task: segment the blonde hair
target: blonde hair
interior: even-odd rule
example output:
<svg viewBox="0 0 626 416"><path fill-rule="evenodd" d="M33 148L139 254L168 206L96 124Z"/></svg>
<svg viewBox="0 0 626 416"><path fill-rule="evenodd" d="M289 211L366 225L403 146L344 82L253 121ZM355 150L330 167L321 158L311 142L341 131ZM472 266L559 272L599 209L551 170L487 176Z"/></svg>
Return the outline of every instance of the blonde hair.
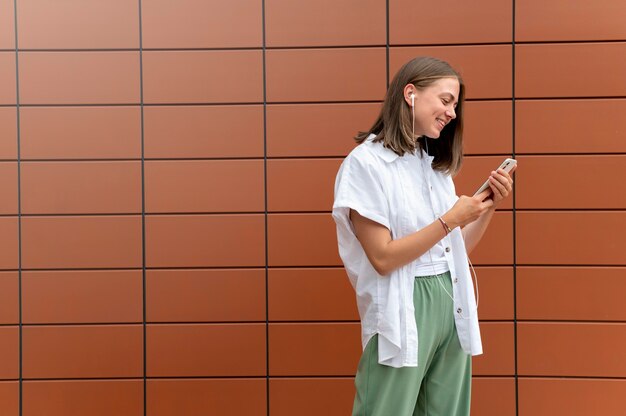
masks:
<svg viewBox="0 0 626 416"><path fill-rule="evenodd" d="M430 155L435 157L432 164L433 169L454 175L460 170L462 161L463 106L465 93L465 86L461 77L447 62L431 57L417 57L406 63L397 73L392 80L388 89L379 115L369 131L359 132L354 139L360 144L371 134L375 134L374 142L382 142L383 146L390 149L401 157L406 153L414 153L418 145L422 149L427 148ZM443 129L439 138L435 140L424 137L420 137L417 141L413 138L411 109L404 100L404 87L411 83L419 90L423 89L440 79L450 77L456 78L460 85L460 90L456 110L456 117Z"/></svg>

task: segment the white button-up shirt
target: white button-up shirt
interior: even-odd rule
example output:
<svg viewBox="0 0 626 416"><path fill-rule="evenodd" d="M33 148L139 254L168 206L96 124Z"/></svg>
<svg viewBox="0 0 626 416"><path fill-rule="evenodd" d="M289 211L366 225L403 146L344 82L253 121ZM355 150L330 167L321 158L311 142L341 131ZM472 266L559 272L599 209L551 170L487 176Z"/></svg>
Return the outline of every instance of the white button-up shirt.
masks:
<svg viewBox="0 0 626 416"><path fill-rule="evenodd" d="M394 367L417 366L418 337L413 300L414 276L431 275L434 265L430 264L431 257L428 252L412 262L393 271L387 276L379 275L369 261L355 234L349 215L350 208L371 220L381 224L390 230L393 239L398 239L413 233L430 224L452 207L458 199L451 176L431 169L432 156L420 156L420 151L400 157L379 142L374 144L372 134L365 142L355 148L344 160L337 175L335 186L335 197L332 214L337 226L339 253L356 294L361 323L363 349L374 334L378 334L379 363ZM482 352L476 304L465 245L460 228L457 227L434 247L430 252L440 274L442 265L451 272L452 280L455 323L461 346L466 353L476 356Z"/></svg>

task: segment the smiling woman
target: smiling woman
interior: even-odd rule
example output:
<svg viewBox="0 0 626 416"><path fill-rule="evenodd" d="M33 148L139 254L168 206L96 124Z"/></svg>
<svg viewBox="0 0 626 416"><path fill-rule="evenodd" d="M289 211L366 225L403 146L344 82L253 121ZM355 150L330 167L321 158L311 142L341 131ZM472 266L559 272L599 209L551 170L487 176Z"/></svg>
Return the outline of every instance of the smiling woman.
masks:
<svg viewBox="0 0 626 416"><path fill-rule="evenodd" d="M374 142L382 142L384 146L400 156L415 151L418 141L424 144L428 140L429 154L434 157L433 167L437 170L455 175L460 168L462 158L463 110L465 94L465 86L461 75L445 62L434 58L420 57L407 62L397 73L390 85L380 113L373 125L368 131L360 132L355 138L358 144L362 143L372 134L376 135ZM443 121L445 128L438 128ZM440 138L444 140L431 140Z"/></svg>
<svg viewBox="0 0 626 416"><path fill-rule="evenodd" d="M482 237L497 205L511 192L512 180L505 171L494 172L488 189L478 195L457 197L452 179L461 167L464 87L461 76L445 62L434 58L419 57L410 61L401 68L392 81L377 119L369 131L359 133L355 139L359 144L342 163L336 179L333 217L336 221L340 255L356 293L361 320L363 354L358 366L353 416L402 416L435 414L451 416L470 415L471 357L482 353L475 296L468 264L468 254Z"/></svg>

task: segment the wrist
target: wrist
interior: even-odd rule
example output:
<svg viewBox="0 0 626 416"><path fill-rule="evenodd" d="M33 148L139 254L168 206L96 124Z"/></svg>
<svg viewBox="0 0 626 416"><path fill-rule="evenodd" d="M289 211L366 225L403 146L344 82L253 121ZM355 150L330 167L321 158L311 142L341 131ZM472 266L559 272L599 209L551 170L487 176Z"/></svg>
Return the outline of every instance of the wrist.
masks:
<svg viewBox="0 0 626 416"><path fill-rule="evenodd" d="M441 225L446 236L450 233L452 232L452 230L444 220L440 217L438 217L437 220Z"/></svg>
<svg viewBox="0 0 626 416"><path fill-rule="evenodd" d="M452 215L449 215L449 213L445 213L440 217L439 218L450 231L459 226L460 224L456 221Z"/></svg>

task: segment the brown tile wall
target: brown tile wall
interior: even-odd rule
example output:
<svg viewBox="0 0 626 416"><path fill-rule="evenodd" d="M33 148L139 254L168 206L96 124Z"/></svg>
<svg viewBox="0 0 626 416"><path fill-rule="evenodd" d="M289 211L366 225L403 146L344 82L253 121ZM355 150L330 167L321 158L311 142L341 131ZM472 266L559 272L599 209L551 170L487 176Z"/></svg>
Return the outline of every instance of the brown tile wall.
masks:
<svg viewBox="0 0 626 416"><path fill-rule="evenodd" d="M0 409L3 416L70 415L171 416L175 415L272 416L349 414L354 393L353 378L360 352L358 316L353 291L341 266L330 212L335 174L342 159L354 146L351 136L373 123L390 77L407 60L422 53L446 59L461 71L467 84L465 164L456 181L458 193L470 193L504 157L514 155L519 160L515 197L504 203L472 257L479 277L481 322L486 354L474 360L473 414L507 416L622 414L626 382L626 315L622 300L626 285L626 167L626 43L626 4L617 0L450 0L443 5L419 0L321 0L313 2L282 0L91 0L0 0Z"/></svg>

